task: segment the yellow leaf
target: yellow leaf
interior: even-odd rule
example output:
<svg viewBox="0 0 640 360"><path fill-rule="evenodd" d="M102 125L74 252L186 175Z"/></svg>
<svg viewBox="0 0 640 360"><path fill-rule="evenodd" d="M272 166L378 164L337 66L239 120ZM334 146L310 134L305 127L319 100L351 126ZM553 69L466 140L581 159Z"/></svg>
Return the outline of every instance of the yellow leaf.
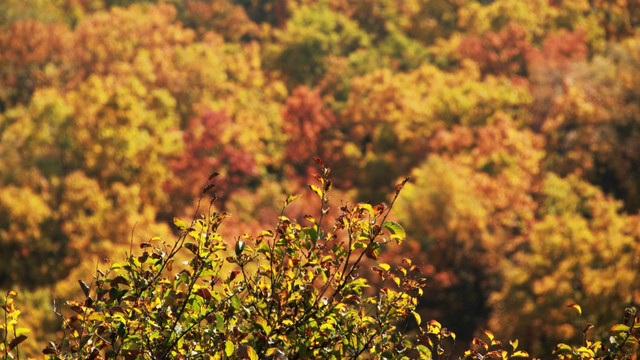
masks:
<svg viewBox="0 0 640 360"><path fill-rule="evenodd" d="M235 347L232 341L228 340L225 343L225 354L229 357L232 355L235 349Z"/></svg>
<svg viewBox="0 0 640 360"><path fill-rule="evenodd" d="M252 348L254 347L248 346L247 346L247 354L250 360L259 360L257 352Z"/></svg>
<svg viewBox="0 0 640 360"><path fill-rule="evenodd" d="M482 332L488 337L490 341L493 341L494 340L494 336L491 332L487 330L483 330Z"/></svg>
<svg viewBox="0 0 640 360"><path fill-rule="evenodd" d="M511 358L518 357L523 357L528 358L529 356L529 354L527 352L523 351L515 351L511 356Z"/></svg>
<svg viewBox="0 0 640 360"><path fill-rule="evenodd" d="M317 186L313 185L308 185L310 189L318 195L321 199L323 198L322 191Z"/></svg>
<svg viewBox="0 0 640 360"><path fill-rule="evenodd" d="M616 324L611 327L610 330L611 333L620 332L625 332L629 331L629 326L622 324Z"/></svg>
<svg viewBox="0 0 640 360"><path fill-rule="evenodd" d="M573 308L577 311L580 316L582 313L580 305L576 304L577 303L573 303L569 305L568 306L568 307L572 307Z"/></svg>
<svg viewBox="0 0 640 360"><path fill-rule="evenodd" d="M415 312L412 312L413 315L418 325L422 324L421 323L421 317L418 313L414 311Z"/></svg>

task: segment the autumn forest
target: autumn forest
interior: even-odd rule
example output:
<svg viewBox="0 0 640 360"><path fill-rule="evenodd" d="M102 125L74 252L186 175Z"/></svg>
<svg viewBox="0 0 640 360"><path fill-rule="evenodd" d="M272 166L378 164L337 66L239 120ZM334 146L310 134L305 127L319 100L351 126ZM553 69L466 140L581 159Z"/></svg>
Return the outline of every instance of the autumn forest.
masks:
<svg viewBox="0 0 640 360"><path fill-rule="evenodd" d="M301 221L318 206L318 187L309 191L321 159L331 171L331 205L326 216L339 216L341 206L361 202L390 204L398 194L389 218L407 230L404 243L364 258L360 273L376 290L375 263L396 264L409 257L427 279L415 311L423 320L435 319L454 332L463 349L487 328L505 343L514 338L533 356L549 358L558 343L579 343L587 337L608 337L611 325L621 322L627 307L640 304L640 5L637 0L263 0L3 0L0 6L0 294L14 289L22 326L31 330L20 351L36 358L62 328L58 314L66 300L84 297L78 279L91 283L93 274L141 248L137 244L155 237L170 239L180 232L173 217L192 218L211 173L216 171L214 209L230 214L218 232L241 252L235 238L275 227L284 201L291 193L302 195L287 208L287 217ZM407 176L411 178L400 192L393 190Z"/></svg>

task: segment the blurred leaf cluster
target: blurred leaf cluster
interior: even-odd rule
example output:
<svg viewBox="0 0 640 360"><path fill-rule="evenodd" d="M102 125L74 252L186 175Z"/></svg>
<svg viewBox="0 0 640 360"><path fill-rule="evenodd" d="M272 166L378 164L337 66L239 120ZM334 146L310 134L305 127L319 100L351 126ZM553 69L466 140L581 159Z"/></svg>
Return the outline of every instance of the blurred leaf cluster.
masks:
<svg viewBox="0 0 640 360"><path fill-rule="evenodd" d="M580 322L595 324L589 335L603 340L624 311L640 304L640 182L640 126L638 105L640 82L640 4L635 0L594 1L578 0L459 0L455 1L335 0L7 0L0 3L0 265L0 290L20 293L22 325L32 331L20 346L27 354L37 354L62 327L52 303L85 295L76 282L130 253L132 242L157 236L165 240L180 234L172 225L173 217L191 218L208 175L216 170L217 198L211 213L233 213L218 235L233 240L238 230L256 236L281 214L277 205L286 194L301 193L315 173L310 157L319 156L334 168L333 196L346 203L389 203L399 180L411 175L389 221L403 223L408 239L399 247L359 249L393 268L407 257L426 276L428 287L415 305L415 315L437 320L457 332L460 357L476 337L475 354L485 356L495 350L483 330L489 327L497 339L520 339L520 347L535 356L549 356L556 343L579 344L598 355L597 341L586 343ZM303 224L321 186L286 207L291 224ZM362 273L372 294L387 286L368 265ZM575 302L585 310L578 321L566 307ZM621 352L636 336L631 322ZM326 210L326 217L339 217L342 211L336 206ZM241 241L256 252L253 238Z"/></svg>

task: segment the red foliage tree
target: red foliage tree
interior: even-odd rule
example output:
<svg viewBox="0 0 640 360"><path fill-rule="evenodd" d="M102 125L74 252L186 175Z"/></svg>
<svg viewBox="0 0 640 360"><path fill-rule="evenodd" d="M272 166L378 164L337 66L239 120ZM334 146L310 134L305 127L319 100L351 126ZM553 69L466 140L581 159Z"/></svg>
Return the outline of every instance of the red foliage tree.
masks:
<svg viewBox="0 0 640 360"><path fill-rule="evenodd" d="M176 191L183 192L187 189L193 197L197 197L201 191L202 179L206 179L214 169L222 174L215 182L226 191L219 193L221 201L226 200L231 192L246 181L248 177L254 177L259 175L255 160L252 155L237 147L230 132L226 130L234 120L223 110L219 111L207 111L200 117L190 119L190 124L184 135L185 151L173 161L172 167L177 179L167 184L166 189L171 192Z"/></svg>
<svg viewBox="0 0 640 360"><path fill-rule="evenodd" d="M512 21L502 30L498 32L488 32L480 36L473 36L465 38L459 46L459 50L463 57L472 59L478 63L483 74L489 74L513 77L513 76L526 77L528 72L527 67L527 54L531 49L531 45L528 40L526 30L516 23Z"/></svg>
<svg viewBox="0 0 640 360"><path fill-rule="evenodd" d="M333 126L336 122L336 118L332 111L325 106L318 90L304 86L300 86L293 90L292 95L287 98L283 115L283 132L287 135L288 139L286 144L285 155L286 159L297 168L295 169L302 173L308 173L308 168L309 164L308 159L314 156L320 156L323 151L321 141L327 138L325 132Z"/></svg>

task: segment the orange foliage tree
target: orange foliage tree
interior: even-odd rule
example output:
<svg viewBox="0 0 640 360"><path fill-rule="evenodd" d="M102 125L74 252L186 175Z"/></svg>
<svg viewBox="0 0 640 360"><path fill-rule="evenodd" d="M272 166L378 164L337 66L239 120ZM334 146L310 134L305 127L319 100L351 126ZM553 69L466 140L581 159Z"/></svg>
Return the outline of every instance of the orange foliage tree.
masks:
<svg viewBox="0 0 640 360"><path fill-rule="evenodd" d="M356 200L386 201L398 179L412 173L415 179L398 203L398 218L405 219L411 239L403 247L379 255L387 259L417 255L433 286L420 309L461 328L461 338L481 337L480 328L491 325L496 335L518 337L539 356L554 343L581 334L567 325L576 319L567 301L583 304L582 319L597 325L587 336L606 333L597 324L610 323L618 314L597 304L608 301L618 309L638 301L633 270L637 268L637 211L640 206L638 128L638 1L533 0L458 1L228 0L153 1L147 0L7 0L0 3L0 261L0 288L21 290L28 308L22 318L36 329L38 339L58 326L53 319L37 319L56 293L81 293L74 282L104 260L129 251L132 236L169 235L169 218L194 212L194 200L211 171L218 171L218 205L241 215L225 221L234 229L260 230L281 211L273 204L285 193L298 193L311 177L307 158L320 155L340 174L332 185L345 202ZM288 210L302 222L311 199L304 196ZM577 356L585 353L564 347L556 354ZM473 344L483 357L489 349L477 341ZM553 319L540 323L537 314L553 314ZM328 209L327 216L337 215L339 209Z"/></svg>

